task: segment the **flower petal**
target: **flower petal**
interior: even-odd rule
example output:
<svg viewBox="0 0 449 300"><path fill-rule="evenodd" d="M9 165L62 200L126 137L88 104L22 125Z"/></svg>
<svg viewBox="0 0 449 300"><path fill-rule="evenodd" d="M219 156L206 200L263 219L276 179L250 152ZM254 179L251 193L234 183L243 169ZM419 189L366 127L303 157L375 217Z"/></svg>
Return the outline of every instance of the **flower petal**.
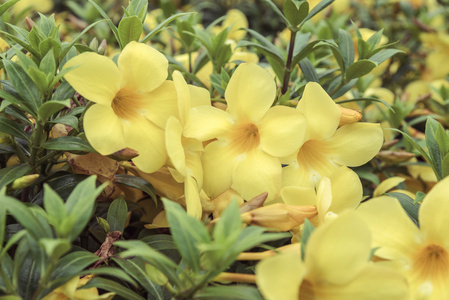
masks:
<svg viewBox="0 0 449 300"><path fill-rule="evenodd" d="M111 105L112 101L120 88L120 73L117 67L111 59L92 52L84 52L71 59L64 65L64 69L74 66L79 66L68 72L64 77L76 91L84 97L94 102L106 105Z"/></svg>
<svg viewBox="0 0 449 300"><path fill-rule="evenodd" d="M399 184L405 181L405 179L406 178L394 176L396 177L391 177L382 181L376 188L374 191L373 196L373 197L377 197L382 195L388 191L395 187Z"/></svg>
<svg viewBox="0 0 449 300"><path fill-rule="evenodd" d="M305 261L306 267L309 272L307 277L314 281L325 281L334 284L344 284L355 278L358 274L366 265L370 257L371 245L371 234L368 227L354 212L349 211L340 215L332 221L325 223L316 229L309 238L306 248Z"/></svg>
<svg viewBox="0 0 449 300"><path fill-rule="evenodd" d="M164 131L143 117L133 119L131 122L126 122L124 125L124 133L126 145L130 148L137 150L140 155L132 160L135 165L144 172L151 173L156 171L163 166L167 159L167 156L164 137Z"/></svg>
<svg viewBox="0 0 449 300"><path fill-rule="evenodd" d="M303 264L298 256L293 253L283 253L263 260L256 265L256 279L257 285L266 300L277 300L281 299L286 300L295 300L299 299L299 288L306 272Z"/></svg>
<svg viewBox="0 0 449 300"><path fill-rule="evenodd" d="M202 213L202 208L201 203L198 186L195 180L195 179L190 176L187 176L185 182L184 181L185 191L185 197L187 214L188 214L198 219L201 219Z"/></svg>
<svg viewBox="0 0 449 300"><path fill-rule="evenodd" d="M242 195L244 199L249 200L265 192L268 192L267 202L279 196L281 185L281 178L282 168L278 159L256 149L247 153L237 159L241 160L237 162L233 171L232 180L232 188Z"/></svg>
<svg viewBox="0 0 449 300"><path fill-rule="evenodd" d="M190 91L191 99L191 106L194 107L202 105L211 105L210 93L207 89L191 85L188 85Z"/></svg>
<svg viewBox="0 0 449 300"><path fill-rule="evenodd" d="M134 89L142 93L151 91L158 87L166 80L168 73L168 61L164 55L155 49L148 45L132 41L125 46L118 59L118 66L121 76L121 88L125 87L130 89Z"/></svg>
<svg viewBox="0 0 449 300"><path fill-rule="evenodd" d="M332 201L331 205L328 210L337 214L349 208L354 209L359 205L362 200L363 193L363 189L362 185L358 176L355 172L348 168L343 166L339 168L329 176L331 182L332 188Z"/></svg>
<svg viewBox="0 0 449 300"><path fill-rule="evenodd" d="M398 201L394 198L386 196L374 198L360 205L357 212L369 226L373 235L373 243L375 247L382 247L376 251L376 255L388 259L398 259L405 263L409 260L417 247L417 242L419 234L419 230L407 215Z"/></svg>
<svg viewBox="0 0 449 300"><path fill-rule="evenodd" d="M229 150L225 143L219 140L207 145L203 154L202 159L204 176L203 183L203 189L211 199L215 198L226 190L231 187L232 179L232 173L234 165L235 157Z"/></svg>
<svg viewBox="0 0 449 300"><path fill-rule="evenodd" d="M323 139L332 136L337 128L340 122L341 111L335 103L319 84L314 82L309 82L306 86L302 97L297 106L297 109L302 112L307 121L307 139Z"/></svg>
<svg viewBox="0 0 449 300"><path fill-rule="evenodd" d="M188 137L196 138L202 141L204 141L219 137L225 133L229 131L232 125L233 121L230 114L217 108L210 106L206 106L205 105L201 106L195 107L190 110L190 117L187 123L184 128L184 135Z"/></svg>
<svg viewBox="0 0 449 300"><path fill-rule="evenodd" d="M125 148L130 146L125 143L123 126L123 122L115 114L111 107L98 104L95 104L88 109L84 117L84 128L86 136L92 147L102 155L108 155Z"/></svg>
<svg viewBox="0 0 449 300"><path fill-rule="evenodd" d="M264 69L253 63L242 63L237 68L233 74L229 82L225 93L225 97L227 101L229 113L241 121L250 121L255 122L260 121L274 102L276 91L276 86L272 76Z"/></svg>
<svg viewBox="0 0 449 300"><path fill-rule="evenodd" d="M165 143L167 151L168 156L171 162L177 171L181 173L185 178L186 174L186 159L184 149L182 143L182 128L181 124L178 119L172 116L167 122L167 125L165 131Z"/></svg>
<svg viewBox="0 0 449 300"><path fill-rule="evenodd" d="M190 90L187 83L182 75L179 71L174 71L172 75L177 95L177 100L178 108L181 124L185 124L186 122L187 116L191 107L191 103Z"/></svg>
<svg viewBox="0 0 449 300"><path fill-rule="evenodd" d="M288 205L296 205L300 206L307 205L316 205L316 193L314 188L310 188L294 186L286 186L281 189L281 196L284 203Z"/></svg>
<svg viewBox="0 0 449 300"><path fill-rule="evenodd" d="M338 129L334 135L327 141L332 152L333 161L341 165L352 167L359 166L371 160L380 150L383 142L383 135L382 130L379 124L369 123L354 123L352 124L345 125Z"/></svg>
<svg viewBox="0 0 449 300"><path fill-rule="evenodd" d="M435 243L449 247L449 221L448 217L449 211L449 203L448 199L449 189L449 177L446 177L436 184L426 196L423 201L419 211L419 220L421 231L425 233L429 240Z"/></svg>
<svg viewBox="0 0 449 300"><path fill-rule="evenodd" d="M173 82L167 80L154 90L148 93L144 94L145 100L144 108L141 112L141 115L143 115L156 125L162 129L165 128L167 120L171 116L178 116L177 95L175 87Z"/></svg>
<svg viewBox="0 0 449 300"><path fill-rule="evenodd" d="M296 162L290 162L288 165L282 168L282 182L284 186L295 186L309 188L315 188L315 182L318 183L320 178L315 178L316 176L310 172L309 168L305 168L301 165Z"/></svg>
<svg viewBox="0 0 449 300"><path fill-rule="evenodd" d="M284 106L276 106L271 108L270 108L258 126L260 135L261 149L269 154L273 156L280 157L286 156L298 150L303 143L304 143L306 130L306 121L303 115L297 110Z"/></svg>

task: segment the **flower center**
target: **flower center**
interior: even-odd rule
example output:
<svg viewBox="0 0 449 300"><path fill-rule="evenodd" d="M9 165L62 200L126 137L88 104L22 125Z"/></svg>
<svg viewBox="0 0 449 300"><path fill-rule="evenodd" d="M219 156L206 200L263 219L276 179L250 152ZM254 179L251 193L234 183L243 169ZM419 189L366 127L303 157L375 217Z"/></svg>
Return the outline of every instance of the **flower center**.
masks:
<svg viewBox="0 0 449 300"><path fill-rule="evenodd" d="M412 273L418 280L422 282L429 279L433 283L442 282L446 283L449 278L449 255L445 248L435 244L430 244L423 249L416 255L413 266Z"/></svg>
<svg viewBox="0 0 449 300"><path fill-rule="evenodd" d="M112 109L117 116L122 119L129 120L139 114L138 110L143 108L142 96L129 89L125 89L123 88L118 91L111 104Z"/></svg>
<svg viewBox="0 0 449 300"><path fill-rule="evenodd" d="M297 158L300 168L307 170L314 175L316 173L322 176L328 176L335 170L336 164L331 160L332 156L332 152L328 145L325 141L317 140L310 140L305 142L298 152Z"/></svg>
<svg viewBox="0 0 449 300"><path fill-rule="evenodd" d="M233 129L231 133L231 147L240 153L243 153L255 149L260 143L260 136L259 131L256 125L252 123L246 123L242 124L236 125Z"/></svg>

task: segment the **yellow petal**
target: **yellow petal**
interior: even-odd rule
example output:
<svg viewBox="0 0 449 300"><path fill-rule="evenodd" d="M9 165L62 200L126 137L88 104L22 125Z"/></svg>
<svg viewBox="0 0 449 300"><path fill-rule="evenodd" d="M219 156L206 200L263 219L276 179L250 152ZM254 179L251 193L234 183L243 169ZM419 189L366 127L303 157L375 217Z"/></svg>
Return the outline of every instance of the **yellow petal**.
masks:
<svg viewBox="0 0 449 300"><path fill-rule="evenodd" d="M185 185L185 197L187 214L188 214L198 219L201 219L202 213L202 209L200 197L197 183L196 182L191 176L187 176L186 178Z"/></svg>
<svg viewBox="0 0 449 300"><path fill-rule="evenodd" d="M286 156L298 150L304 142L306 130L306 121L303 115L295 109L284 106L276 106L269 109L267 113L259 124L259 128L261 147L262 150L273 156L280 157Z"/></svg>
<svg viewBox="0 0 449 300"><path fill-rule="evenodd" d="M193 139L184 139L185 143L183 144L185 149L187 174L193 177L197 182L199 189L201 189L203 184L203 170L202 165L201 158L203 151L199 151L191 150L199 147L203 150L201 142L197 140Z"/></svg>
<svg viewBox="0 0 449 300"><path fill-rule="evenodd" d="M332 196L332 187L330 179L326 177L322 177L319 184L317 188L316 204L318 213L319 221L322 222L324 221L324 218L328 211L333 201Z"/></svg>
<svg viewBox="0 0 449 300"><path fill-rule="evenodd" d="M333 160L338 164L351 167L359 166L369 161L377 154L381 147L383 142L383 134L379 124L367 123L355 123L343 126L337 130L335 134L328 140L329 146L331 148Z"/></svg>
<svg viewBox="0 0 449 300"><path fill-rule="evenodd" d="M286 186L281 189L281 196L284 203L288 205L316 205L316 193L314 188L310 188L294 186Z"/></svg>
<svg viewBox="0 0 449 300"><path fill-rule="evenodd" d="M426 196L423 201L419 211L419 218L421 231L426 234L429 240L435 243L442 245L449 246L449 220L448 216L449 212L449 203L448 199L449 189L449 177L446 177L436 184Z"/></svg>
<svg viewBox="0 0 449 300"><path fill-rule="evenodd" d="M249 200L256 196L260 195L261 193L268 192L267 202L279 196L281 185L281 176L282 168L278 159L256 149L256 150L246 153L245 157L241 158L242 160L237 162L232 177L232 188L241 194L244 199Z"/></svg>
<svg viewBox="0 0 449 300"><path fill-rule="evenodd" d="M125 46L118 59L118 66L121 76L121 88L126 87L130 89L135 89L140 92L148 92L153 90L160 86L166 79L168 74L168 61L162 53L148 45L132 41Z"/></svg>
<svg viewBox="0 0 449 300"><path fill-rule="evenodd" d="M353 212L349 211L340 215L332 221L325 223L316 229L310 237L306 247L305 262L307 270L309 270L307 277L314 281L318 281L322 280L334 284L344 284L355 278L368 262L370 256L371 244L371 236L368 226Z"/></svg>
<svg viewBox="0 0 449 300"><path fill-rule="evenodd" d="M127 147L137 150L140 154L132 160L134 164L144 172L151 173L156 171L163 166L167 158L164 136L164 131L143 117L140 117L124 124L124 134Z"/></svg>
<svg viewBox="0 0 449 300"><path fill-rule="evenodd" d="M68 72L64 77L76 91L84 97L94 102L106 105L111 105L112 101L120 88L120 74L118 68L111 59L92 52L85 52L71 59L64 65L64 69L70 67L78 65L76 68Z"/></svg>
<svg viewBox="0 0 449 300"><path fill-rule="evenodd" d="M297 106L297 109L303 113L307 121L307 139L321 139L330 137L336 130L340 122L341 111L335 103L319 84L314 82L309 82L306 86L302 97Z"/></svg>
<svg viewBox="0 0 449 300"><path fill-rule="evenodd" d="M401 177L391 177L383 181L377 186L375 190L374 189L373 197L377 197L382 195L391 189L395 187L399 184L405 181L405 178Z"/></svg>
<svg viewBox="0 0 449 300"><path fill-rule="evenodd" d="M103 155L109 155L128 146L125 142L122 120L117 117L111 107L98 104L95 104L86 111L84 118L84 129L88 140L94 149Z"/></svg>
<svg viewBox="0 0 449 300"><path fill-rule="evenodd" d="M382 247L376 251L376 255L388 259L398 259L405 263L411 258L416 249L419 234L419 230L407 215L398 201L394 198L386 196L371 199L359 206L356 213L367 223L371 230L373 235L373 241L374 247Z"/></svg>
<svg viewBox="0 0 449 300"><path fill-rule="evenodd" d="M208 90L207 89L191 85L188 85L190 91L191 99L191 106L194 107L202 105L211 105L210 94Z"/></svg>
<svg viewBox="0 0 449 300"><path fill-rule="evenodd" d="M283 253L263 260L256 265L256 279L257 285L265 299L270 300L299 300L299 288L306 271L303 264L298 256L293 253Z"/></svg>
<svg viewBox="0 0 449 300"><path fill-rule="evenodd" d="M172 75L177 95L177 98L178 108L181 124L185 124L187 119L187 116L191 107L191 103L190 90L184 78L180 72L178 71L174 71Z"/></svg>
<svg viewBox="0 0 449 300"><path fill-rule="evenodd" d="M304 167L296 162L291 162L286 166L282 168L282 182L284 186L297 186L302 187L315 188L315 182L317 185L321 177L316 178L315 174L312 174L309 169Z"/></svg>
<svg viewBox="0 0 449 300"><path fill-rule="evenodd" d="M228 131L231 127L233 121L230 115L226 112L214 107L213 106L201 106L195 107L190 110L190 118L184 128L184 135L188 137L196 138L202 141L204 141L219 137Z"/></svg>
<svg viewBox="0 0 449 300"><path fill-rule="evenodd" d="M315 287L323 297L323 299L330 300L373 300L377 299L388 300L406 300L410 299L409 288L406 278L400 273L395 270L383 266L379 266L375 264L366 264L365 268L359 273L355 279L344 285L333 285L319 284Z"/></svg>
<svg viewBox="0 0 449 300"><path fill-rule="evenodd" d="M272 76L267 71L255 64L251 63L243 63L237 67L228 84L225 95L228 105L228 112L242 121L249 121L256 122L261 120L273 103L276 92L276 86Z"/></svg>
<svg viewBox="0 0 449 300"><path fill-rule="evenodd" d="M329 176L332 186L332 203L330 207L329 206L329 211L336 213L340 213L349 208L354 209L359 205L362 200L363 193L363 189L362 185L358 176L355 172L350 169L346 167L340 167L334 172Z"/></svg>
<svg viewBox="0 0 449 300"><path fill-rule="evenodd" d="M166 127L165 126L167 121L170 116L178 116L177 99L177 94L173 82L167 80L154 90L146 94L146 98L145 111L142 111L142 114L156 125L162 129Z"/></svg>
<svg viewBox="0 0 449 300"><path fill-rule="evenodd" d="M186 159L184 149L182 143L182 128L181 124L178 119L172 116L167 122L165 133L165 142L168 156L171 162L177 171L181 173L185 177L186 175Z"/></svg>
<svg viewBox="0 0 449 300"><path fill-rule="evenodd" d="M230 9L226 14L225 20L223 22L221 27L224 28L231 27L231 29L228 35L228 38L237 41L242 39L246 35L246 31L244 30L238 30L241 28L247 28L248 26L248 21L244 13L237 9Z"/></svg>
<svg viewBox="0 0 449 300"><path fill-rule="evenodd" d="M234 165L235 156L229 150L225 143L218 140L207 145L203 154L202 158L204 175L203 188L207 195L211 198L215 198L226 190L231 187L232 179L232 173Z"/></svg>

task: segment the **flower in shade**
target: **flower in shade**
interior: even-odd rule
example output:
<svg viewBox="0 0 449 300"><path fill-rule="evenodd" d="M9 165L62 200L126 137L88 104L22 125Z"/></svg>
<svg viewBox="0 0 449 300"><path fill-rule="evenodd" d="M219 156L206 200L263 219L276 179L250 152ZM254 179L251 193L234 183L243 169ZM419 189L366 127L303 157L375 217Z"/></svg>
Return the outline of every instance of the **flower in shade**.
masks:
<svg viewBox="0 0 449 300"><path fill-rule="evenodd" d="M373 234L373 243L375 247L380 247L374 254L379 257L400 263L409 280L412 291L413 299L449 299L449 217L449 200L447 196L449 192L449 176L436 184L423 200L419 212L419 227L411 220L397 200L386 196L374 198L361 205L357 211L369 226Z"/></svg>
<svg viewBox="0 0 449 300"><path fill-rule="evenodd" d="M282 160L287 166L283 170L283 186L293 185L307 187L315 187L323 176L328 177L340 166L356 167L364 164L374 157L381 147L383 142L383 133L379 124L367 123L355 123L344 125L338 128L340 122L341 112L339 108L319 84L310 81L305 88L303 96L296 108L303 113L307 123L305 141L301 148L293 155Z"/></svg>
<svg viewBox="0 0 449 300"><path fill-rule="evenodd" d="M61 286L57 288L44 297L43 300L68 300L72 299L83 300L109 300L114 297L115 293L107 293L99 295L98 291L96 287L85 289L76 289L86 284L92 277L92 275L89 275L82 278L74 277Z"/></svg>
<svg viewBox="0 0 449 300"><path fill-rule="evenodd" d="M370 299L395 300L408 299L408 283L401 273L394 269L369 261L371 253L371 236L368 226L353 212L348 211L343 213L336 218L327 222L312 232L305 248L305 256L303 261L297 253L287 252L262 260L256 267L256 283L266 300L296 300L300 299L313 300L324 300L331 299L335 300Z"/></svg>
<svg viewBox="0 0 449 300"><path fill-rule="evenodd" d="M168 72L168 62L164 55L147 45L131 41L123 50L118 59L117 65L109 58L90 52L83 53L71 59L65 64L65 68L74 66L78 66L63 77L83 96L95 103L87 111L84 117L84 129L88 140L96 151L104 155L108 155L127 147L136 150L140 154L132 160L139 168L146 172L154 172L164 165L167 158L164 136L164 129L169 116L178 114L177 107L177 95L172 81L166 80Z"/></svg>
<svg viewBox="0 0 449 300"><path fill-rule="evenodd" d="M196 138L202 141L214 140L205 147L202 159L204 176L203 189L213 199L231 187L246 199L250 199L264 192L268 192L268 198L272 199L278 196L281 185L281 177L282 167L278 157L286 156L298 150L302 143L305 130L305 121L300 111L284 106L277 106L271 107L275 98L276 90L275 82L269 73L255 64L249 63L239 65L232 76L225 92L225 97L228 105L226 112L211 106L200 106L192 108L190 121L186 125L184 132L185 136Z"/></svg>

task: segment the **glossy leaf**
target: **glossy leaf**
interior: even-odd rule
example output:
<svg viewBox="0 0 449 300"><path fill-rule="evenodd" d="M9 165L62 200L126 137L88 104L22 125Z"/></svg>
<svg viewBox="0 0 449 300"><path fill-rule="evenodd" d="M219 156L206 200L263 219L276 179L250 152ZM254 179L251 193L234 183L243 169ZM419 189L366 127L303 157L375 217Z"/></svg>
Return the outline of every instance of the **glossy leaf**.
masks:
<svg viewBox="0 0 449 300"><path fill-rule="evenodd" d="M373 70L377 65L376 63L370 60L358 60L358 61L348 67L346 71L346 79L353 79L361 77L367 74Z"/></svg>
<svg viewBox="0 0 449 300"><path fill-rule="evenodd" d="M41 120L46 121L53 114L58 112L65 107L69 108L71 106L70 99L65 99L67 100L51 100L44 103L39 107L38 114Z"/></svg>
<svg viewBox="0 0 449 300"><path fill-rule="evenodd" d="M116 177L117 181L115 182L131 187L136 188L146 193L157 203L157 199L156 192L153 186L149 182L144 179L143 178L130 175L122 174L117 174Z"/></svg>
<svg viewBox="0 0 449 300"><path fill-rule="evenodd" d="M28 174L31 170L32 169L30 165L28 164L16 164L18 165L14 165L0 169L0 189L11 183L15 180L23 176Z"/></svg>
<svg viewBox="0 0 449 300"><path fill-rule="evenodd" d="M41 145L43 148L49 150L65 151L74 152L90 152L97 153L90 145L87 141L79 137L71 136L65 136L54 139L48 141Z"/></svg>
<svg viewBox="0 0 449 300"><path fill-rule="evenodd" d="M119 198L113 201L109 207L107 215L107 221L110 226L110 230L111 232L115 231L119 231L122 233L124 232L125 224L128 210L126 202L123 197L119 197Z"/></svg>
<svg viewBox="0 0 449 300"><path fill-rule="evenodd" d="M0 116L0 132L2 132L10 135L16 137L18 137L27 141L31 141L30 140L29 136L25 133L24 128L22 127L17 123L5 117Z"/></svg>
<svg viewBox="0 0 449 300"><path fill-rule="evenodd" d="M136 16L129 16L131 17L126 17L121 20L118 27L118 31L121 45L122 45L123 49L129 42L138 40L143 30L142 24L140 19Z"/></svg>

